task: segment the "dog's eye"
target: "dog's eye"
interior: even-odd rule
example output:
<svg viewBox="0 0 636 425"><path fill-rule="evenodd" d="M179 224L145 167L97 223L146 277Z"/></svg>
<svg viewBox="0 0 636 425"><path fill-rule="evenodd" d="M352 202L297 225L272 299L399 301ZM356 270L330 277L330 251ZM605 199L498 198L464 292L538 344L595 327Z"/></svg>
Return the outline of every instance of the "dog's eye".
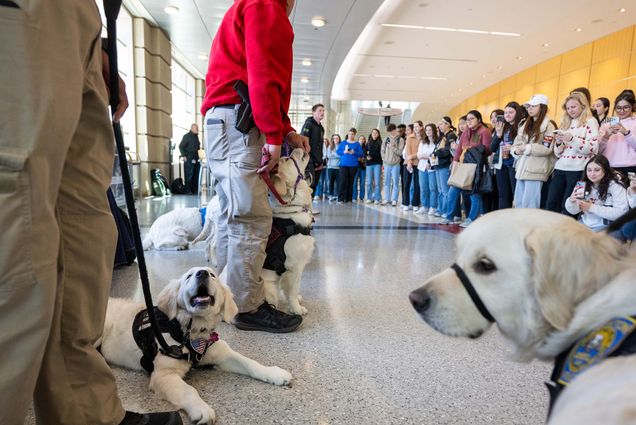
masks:
<svg viewBox="0 0 636 425"><path fill-rule="evenodd" d="M475 263L473 267L476 272L484 274L488 274L493 272L498 269L497 268L493 262L489 259L487 258L481 258Z"/></svg>

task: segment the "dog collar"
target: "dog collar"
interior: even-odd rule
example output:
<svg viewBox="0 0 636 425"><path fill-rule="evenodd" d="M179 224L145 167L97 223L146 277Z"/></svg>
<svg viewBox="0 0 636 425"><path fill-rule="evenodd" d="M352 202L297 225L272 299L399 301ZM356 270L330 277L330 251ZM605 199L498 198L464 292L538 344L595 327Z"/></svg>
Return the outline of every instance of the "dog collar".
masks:
<svg viewBox="0 0 636 425"><path fill-rule="evenodd" d="M461 267L455 263L451 267L457 275L460 281L468 293L473 302L478 310L482 315L485 319L492 323L497 322L494 318L490 313L486 307L477 293L469 279Z"/></svg>
<svg viewBox="0 0 636 425"><path fill-rule="evenodd" d="M550 394L550 401L548 417L551 415L552 409L562 390L567 386L577 377L591 367L610 357L636 354L636 316L627 316L614 318L598 328L590 332L578 340L571 346L556 357L553 371L549 382L545 382Z"/></svg>

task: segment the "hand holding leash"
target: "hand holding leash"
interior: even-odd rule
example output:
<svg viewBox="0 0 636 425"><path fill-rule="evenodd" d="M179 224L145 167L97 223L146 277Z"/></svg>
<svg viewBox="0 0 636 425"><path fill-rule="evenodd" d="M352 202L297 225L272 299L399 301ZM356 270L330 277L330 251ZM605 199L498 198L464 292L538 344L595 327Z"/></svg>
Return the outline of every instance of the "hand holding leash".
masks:
<svg viewBox="0 0 636 425"><path fill-rule="evenodd" d="M276 166L280 158L281 154L281 146L279 145L266 144L263 148L262 152L261 167L257 171L258 174L270 173L272 169Z"/></svg>

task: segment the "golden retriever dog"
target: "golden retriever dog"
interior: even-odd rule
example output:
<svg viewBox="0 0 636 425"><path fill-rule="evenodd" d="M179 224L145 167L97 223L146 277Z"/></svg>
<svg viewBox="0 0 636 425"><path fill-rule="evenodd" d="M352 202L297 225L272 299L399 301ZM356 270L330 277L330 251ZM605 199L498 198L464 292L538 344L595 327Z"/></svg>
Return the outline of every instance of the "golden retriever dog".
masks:
<svg viewBox="0 0 636 425"><path fill-rule="evenodd" d="M173 358L159 352L142 367L140 360L144 354L140 348L136 339L139 335L133 335L133 329L150 330L146 321L136 328L138 317L144 318L145 305L128 299L113 299L109 300L103 336L99 342L104 358L111 364L142 371L149 366L150 378L149 387L158 395L186 413L193 424L212 424L215 420L215 412L183 378L193 366L215 365L222 370L246 375L265 382L280 386L290 384L293 376L287 371L275 366L267 367L232 350L214 331L221 321L231 322L238 311L230 290L216 278L211 269L206 267L194 267L167 285L159 294L156 309L165 315L163 321L170 330L163 335L169 345L179 345L182 358ZM156 341L151 333L151 341Z"/></svg>
<svg viewBox="0 0 636 425"><path fill-rule="evenodd" d="M449 336L477 338L494 323L514 347L513 357L520 362L535 359L550 361L572 355L571 347L594 348L594 344L603 345L603 338L593 333L618 319L636 315L636 258L614 239L602 233L594 233L570 217L535 209L508 209L487 214L459 235L456 242L456 264L432 277L410 294L410 300L419 317L436 330ZM551 412L549 424L636 424L636 356L621 355L614 357L599 357L597 362L565 384ZM598 336L587 345L582 345L588 335ZM634 342L634 333L625 332L629 341Z"/></svg>
<svg viewBox="0 0 636 425"><path fill-rule="evenodd" d="M199 208L178 208L162 215L155 220L151 226L143 241L143 250L149 250L153 248L156 250L175 250L180 251L188 249L192 240L202 231L203 225L201 212Z"/></svg>
<svg viewBox="0 0 636 425"><path fill-rule="evenodd" d="M269 200L272 208L274 221L272 233L276 233L279 223L287 223L285 228L294 227L294 235L283 235L284 239L280 239L278 248L283 250L285 257L274 255L276 241L272 235L268 241L267 256L261 275L265 285L265 299L271 304L290 313L303 315L307 313L307 309L301 305L300 285L303 271L312 258L315 241L309 233L313 222L313 215L311 211L312 190L303 177L305 169L310 156L301 149L294 149L289 157L282 157L278 164L278 172L272 176L272 181L285 204L281 204L274 196L270 195ZM206 258L217 271L216 247L218 234L215 220L218 215L219 204L215 196L208 205L205 225L201 234L194 239L193 244L202 240L206 240ZM221 280L225 279L225 272L221 271ZM279 228L278 233L285 232Z"/></svg>

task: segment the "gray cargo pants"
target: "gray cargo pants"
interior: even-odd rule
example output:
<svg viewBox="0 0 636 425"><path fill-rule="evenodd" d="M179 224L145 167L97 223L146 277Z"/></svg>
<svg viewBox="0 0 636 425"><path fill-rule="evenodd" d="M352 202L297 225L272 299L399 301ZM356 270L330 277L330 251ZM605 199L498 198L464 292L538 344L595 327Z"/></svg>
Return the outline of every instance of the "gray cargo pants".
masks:
<svg viewBox="0 0 636 425"><path fill-rule="evenodd" d="M205 130L205 147L208 166L216 181L215 186L221 208L217 232L217 255L219 273L227 266L227 283L233 293L240 312L248 312L260 306L264 299L263 281L260 275L266 255L265 248L272 226L272 212L268 199L268 188L256 172L260 165L265 138L256 127L247 136L235 129L236 108L216 107L207 111L204 122Z"/></svg>

